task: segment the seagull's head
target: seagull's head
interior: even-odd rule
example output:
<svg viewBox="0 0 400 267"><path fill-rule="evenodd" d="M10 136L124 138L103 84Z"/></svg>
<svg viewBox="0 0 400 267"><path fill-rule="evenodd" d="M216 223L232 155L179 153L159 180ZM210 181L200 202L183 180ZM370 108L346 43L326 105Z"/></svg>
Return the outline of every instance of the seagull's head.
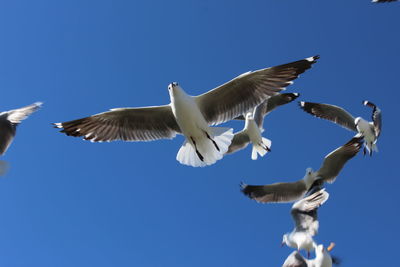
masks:
<svg viewBox="0 0 400 267"><path fill-rule="evenodd" d="M252 112L248 112L246 115L246 120L250 120L254 119Z"/></svg>
<svg viewBox="0 0 400 267"><path fill-rule="evenodd" d="M309 168L306 169L305 177L310 176L312 175L314 171L313 170L313 169L309 167Z"/></svg>
<svg viewBox="0 0 400 267"><path fill-rule="evenodd" d="M170 96L174 96L177 92L181 91L181 88L177 82L173 82L168 85L168 89Z"/></svg>
<svg viewBox="0 0 400 267"><path fill-rule="evenodd" d="M317 177L317 173L311 168L307 168L306 171L305 175L303 179L306 183L307 185L311 186L313 182L314 182Z"/></svg>
<svg viewBox="0 0 400 267"><path fill-rule="evenodd" d="M357 127L361 120L361 117L357 117L354 121L354 122L356 126Z"/></svg>

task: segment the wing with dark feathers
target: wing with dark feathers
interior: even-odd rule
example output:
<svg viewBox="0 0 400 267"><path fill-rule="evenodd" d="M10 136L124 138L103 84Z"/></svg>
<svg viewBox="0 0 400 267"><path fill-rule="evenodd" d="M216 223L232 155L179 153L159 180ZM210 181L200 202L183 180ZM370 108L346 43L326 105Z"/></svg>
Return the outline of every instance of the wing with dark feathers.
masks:
<svg viewBox="0 0 400 267"><path fill-rule="evenodd" d="M382 3L395 2L399 0L397 0L374 0L371 2L376 3Z"/></svg>
<svg viewBox="0 0 400 267"><path fill-rule="evenodd" d="M299 95L298 93L284 93L282 94L278 94L273 96L269 98L257 107L254 113L254 119L259 128L262 129L263 125L264 117L279 106L287 104L293 101L300 96Z"/></svg>
<svg viewBox="0 0 400 267"><path fill-rule="evenodd" d="M0 115L0 155L2 155L5 153L12 142L14 137L16 133L16 124L11 123L7 118L8 114L4 113Z"/></svg>
<svg viewBox="0 0 400 267"><path fill-rule="evenodd" d="M381 111L376 105L369 101L364 101L363 104L372 108L373 109L372 116L372 120L374 125L374 129L376 137L380 137L379 136L381 132L382 124L382 116Z"/></svg>
<svg viewBox="0 0 400 267"><path fill-rule="evenodd" d="M324 160L321 166L316 175L325 182L333 183L335 179L338 175L346 163L357 154L360 150L362 146L363 142L363 137L358 135L357 135L348 142L342 146L336 149L327 155Z"/></svg>
<svg viewBox="0 0 400 267"><path fill-rule="evenodd" d="M329 120L339 125L352 131L358 132L354 120L356 119L352 115L342 108L334 105L316 103L300 101L299 104L302 109L306 112L316 117L324 119Z"/></svg>
<svg viewBox="0 0 400 267"><path fill-rule="evenodd" d="M303 197L307 190L306 186L303 180L300 180L296 182L286 183L276 183L268 185L253 185L241 184L241 192L250 198L255 200L260 203L270 203L277 202L281 203L288 202L292 202L297 200Z"/></svg>
<svg viewBox="0 0 400 267"><path fill-rule="evenodd" d="M302 73L313 65L319 57L317 56L286 64L259 70L242 74L230 81L220 86L201 95L195 97L195 100L208 123L214 125L222 123L233 119L238 116L247 112L263 102L270 97L285 89L295 79Z"/></svg>
<svg viewBox="0 0 400 267"><path fill-rule="evenodd" d="M80 137L95 142L111 141L115 140L134 141L148 141L160 139L172 139L176 134L181 132L169 105L160 106L137 108L119 108L106 112L97 114L89 117L61 123L56 123L55 127L64 129L60 131L70 136Z"/></svg>
<svg viewBox="0 0 400 267"><path fill-rule="evenodd" d="M242 130L242 131L239 132L234 134L234 136L226 154L230 154L245 148L247 147L250 141L247 131Z"/></svg>

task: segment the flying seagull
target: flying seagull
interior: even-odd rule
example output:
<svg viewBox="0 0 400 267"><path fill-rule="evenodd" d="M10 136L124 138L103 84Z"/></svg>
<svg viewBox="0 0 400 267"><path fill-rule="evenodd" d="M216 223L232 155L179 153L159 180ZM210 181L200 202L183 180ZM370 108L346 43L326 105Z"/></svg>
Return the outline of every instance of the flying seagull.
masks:
<svg viewBox="0 0 400 267"><path fill-rule="evenodd" d="M3 155L11 144L15 136L17 127L21 122L21 121L25 119L34 112L39 109L42 104L41 102L36 102L36 103L20 108L12 110L6 111L0 113L0 155Z"/></svg>
<svg viewBox="0 0 400 267"><path fill-rule="evenodd" d="M373 109L372 114L372 122L369 122L364 119L360 117L355 118L348 112L342 108L334 105L327 104L323 104L301 101L303 102L299 102L301 108L308 113L316 117L329 120L339 125L352 131L358 132L364 136L365 144L368 151L371 156L373 151L378 151L376 143L379 136L381 132L382 124L382 118L381 111L376 105L369 101L363 101L363 105L371 107ZM364 146L364 155L366 152Z"/></svg>
<svg viewBox="0 0 400 267"><path fill-rule="evenodd" d="M310 168L306 168L306 173L303 179L294 182L280 183L276 183L268 185L252 185L242 184L241 187L242 187L241 191L250 198L255 200L260 203L285 202L292 202L301 199L309 190L315 186L320 186L325 182L333 183L348 160L354 157L359 151L362 145L363 140L362 136L357 135L348 142L342 146L337 148L326 156L325 157L319 170L314 171Z"/></svg>
<svg viewBox="0 0 400 267"><path fill-rule="evenodd" d="M230 154L242 149L246 148L250 142L253 144L252 154L251 158L256 161L257 157L257 154L263 156L270 151L271 144L270 140L261 136L261 133L264 131L263 126L264 117L277 107L291 102L296 99L300 95L297 93L286 93L284 94L278 94L269 98L261 104L256 107L252 113L248 112L246 116L240 116L234 119L245 119L245 125L242 131L235 133L231 144L228 149L227 154Z"/></svg>
<svg viewBox="0 0 400 267"><path fill-rule="evenodd" d="M308 253L309 258L310 251L314 249L315 243L313 237L318 233L319 223L317 217L317 211L319 207L328 199L329 195L324 188L318 191L294 203L291 210L291 214L295 224L295 227L292 232L284 234L283 237L282 245L285 244L290 247L294 248L298 250L305 249Z"/></svg>
<svg viewBox="0 0 400 267"><path fill-rule="evenodd" d="M395 2L398 0L372 0L373 3L382 3L391 2Z"/></svg>
<svg viewBox="0 0 400 267"><path fill-rule="evenodd" d="M185 140L177 155L177 159L180 163L194 167L210 165L221 159L227 151L233 137L232 128L225 128L209 127L209 125L216 125L231 120L262 103L268 98L276 94L292 83L298 76L313 65L319 57L316 56L286 64L259 70L242 74L232 80L201 95L195 96L189 96L175 81L168 86L171 103L167 105L137 108L118 108L88 117L66 122L57 123L54 125L67 135L79 137L95 142L119 140L130 141L149 141L159 139L172 139L177 133L185 135Z"/></svg>
<svg viewBox="0 0 400 267"><path fill-rule="evenodd" d="M335 245L334 243L331 243L329 247L326 250L323 245L316 245L315 250L316 257L311 260L306 259L297 251L292 252L287 258L282 266L283 267L331 267L332 264L339 265L340 261L337 257L331 256L329 253Z"/></svg>

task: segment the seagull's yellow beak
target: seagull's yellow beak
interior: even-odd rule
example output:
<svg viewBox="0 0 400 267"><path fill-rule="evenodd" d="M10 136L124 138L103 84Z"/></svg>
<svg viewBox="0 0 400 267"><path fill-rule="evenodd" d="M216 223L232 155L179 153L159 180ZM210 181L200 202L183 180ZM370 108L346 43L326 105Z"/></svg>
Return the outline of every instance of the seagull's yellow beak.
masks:
<svg viewBox="0 0 400 267"><path fill-rule="evenodd" d="M332 241L327 249L328 253L329 252L335 247L335 243L333 242Z"/></svg>

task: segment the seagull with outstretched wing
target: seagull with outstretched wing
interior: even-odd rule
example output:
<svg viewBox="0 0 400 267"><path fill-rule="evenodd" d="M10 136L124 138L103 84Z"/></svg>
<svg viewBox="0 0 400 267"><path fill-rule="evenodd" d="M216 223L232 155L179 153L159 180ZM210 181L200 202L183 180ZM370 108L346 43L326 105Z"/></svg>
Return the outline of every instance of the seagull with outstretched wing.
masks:
<svg viewBox="0 0 400 267"><path fill-rule="evenodd" d="M328 120L333 122L347 129L361 134L364 138L366 147L371 156L373 151L378 151L377 145L376 145L378 137L380 136L382 125L382 118L381 111L376 105L369 101L363 101L363 105L367 106L372 108L372 120L373 121L369 122L364 119L360 117L355 118L348 112L344 109L338 106L327 104L314 103L310 102L299 102L300 107L306 112L316 117ZM364 146L364 155L366 152Z"/></svg>
<svg viewBox="0 0 400 267"><path fill-rule="evenodd" d="M276 183L267 185L248 185L243 183L241 186L241 191L248 197L261 203L284 202L292 202L301 199L308 192L315 187L321 187L324 182L333 183L346 163L358 153L363 143L363 137L358 135L354 137L348 142L342 146L337 148L326 156L325 157L319 170L314 171L310 168L307 168L306 173L303 179L293 182Z"/></svg>
<svg viewBox="0 0 400 267"><path fill-rule="evenodd" d="M231 120L262 103L267 99L283 90L302 73L311 67L319 57L315 56L283 65L247 72L220 86L201 95L195 96L189 96L177 82L170 83L168 87L171 103L167 105L138 108L119 108L84 118L55 124L61 131L67 135L79 137L95 142L119 140L130 141L148 141L160 139L171 139L178 133L185 136L185 140L177 155L177 160L182 164L196 167L210 165L223 157L232 141L233 135L231 128L209 127Z"/></svg>

